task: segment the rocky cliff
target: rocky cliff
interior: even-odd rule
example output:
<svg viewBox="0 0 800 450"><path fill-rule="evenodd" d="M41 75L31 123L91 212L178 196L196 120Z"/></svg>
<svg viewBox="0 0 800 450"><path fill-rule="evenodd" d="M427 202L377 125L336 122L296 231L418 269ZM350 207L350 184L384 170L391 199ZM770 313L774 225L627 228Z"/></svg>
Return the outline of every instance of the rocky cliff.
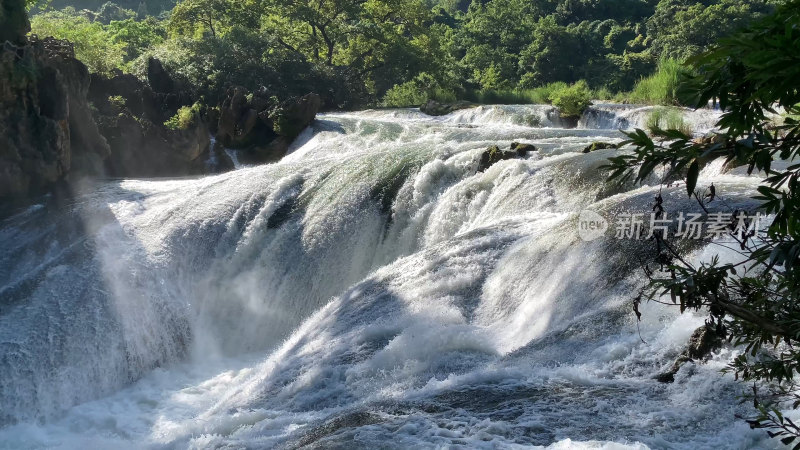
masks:
<svg viewBox="0 0 800 450"><path fill-rule="evenodd" d="M187 112L193 116L189 120L185 120L181 128L164 125L183 108L190 109L195 100L188 90L178 86L163 69L158 61L151 59L149 63L148 79L146 83L131 75L119 73L110 78L93 74L88 98L95 108L95 119L102 134L107 138L113 152L105 162L105 173L111 176L149 177L158 176L178 176L204 173L210 145L210 134L206 118L201 115L199 110Z"/></svg>
<svg viewBox="0 0 800 450"><path fill-rule="evenodd" d="M248 93L244 88L236 87L228 90L226 98L219 109L219 119L216 130L217 139L220 144L229 148L243 149L242 157L246 162L253 163L268 162L278 160L284 156L293 140L313 121L322 104L321 98L316 94L312 93L299 97L290 98L280 102L273 98L269 98L262 92Z"/></svg>
<svg viewBox="0 0 800 450"><path fill-rule="evenodd" d="M0 40L3 44L0 53L0 210L28 201L31 197L58 190L84 177L148 177L202 174L213 169L205 165L212 151L216 151L217 171L232 168L232 163L223 151L224 147L244 149L244 161L251 163L275 161L283 156L296 136L313 121L321 106L321 98L314 93L280 102L261 93L248 93L240 88L231 88L222 105L212 107L201 105L192 93L192 89L173 79L157 59L148 61L147 81L119 72L109 77L88 72L86 66L76 59L71 43L50 38L25 38L30 27L20 0L0 0ZM220 147L210 149L211 133L217 133Z"/></svg>
<svg viewBox="0 0 800 450"><path fill-rule="evenodd" d="M90 81L89 73L85 66L74 58L74 53L70 44L50 38L15 46L7 40L0 55L0 156L0 198L21 198L45 192L66 179L67 175L91 171L92 161L101 161L109 155L109 146L95 126L86 97Z"/></svg>

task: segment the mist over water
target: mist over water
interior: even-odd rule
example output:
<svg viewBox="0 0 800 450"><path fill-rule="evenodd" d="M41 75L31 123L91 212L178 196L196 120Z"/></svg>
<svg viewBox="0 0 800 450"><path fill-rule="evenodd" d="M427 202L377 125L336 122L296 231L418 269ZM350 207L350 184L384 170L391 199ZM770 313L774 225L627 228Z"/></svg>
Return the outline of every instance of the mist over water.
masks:
<svg viewBox="0 0 800 450"><path fill-rule="evenodd" d="M649 212L658 185L612 188L598 169L615 150L581 153L592 140L622 141L618 128L644 127L647 108L598 104L584 115L577 129L569 129L550 106L482 106L435 119L411 109L322 114L281 162L197 179L106 181L86 188L68 208L33 207L1 223L0 238L0 448L254 448L311 446L321 448L496 447L535 446L550 448L767 448L774 444L733 416L750 412L736 400L742 387L720 371L732 355L727 349L706 364L683 366L673 384L659 384L652 377L670 366L702 319L649 303L638 331L629 303L643 280L638 256L652 251L650 243L601 239L586 243L577 236L576 218L586 208L606 213ZM715 165L704 170L700 184L713 182L732 207L748 206L759 180L725 173ZM534 144L540 151L477 171L481 153L489 144L507 148L513 140ZM682 185L663 190L667 210L694 211ZM710 110L684 113L698 132L712 128L717 113ZM712 245L686 256L701 261L721 251Z"/></svg>

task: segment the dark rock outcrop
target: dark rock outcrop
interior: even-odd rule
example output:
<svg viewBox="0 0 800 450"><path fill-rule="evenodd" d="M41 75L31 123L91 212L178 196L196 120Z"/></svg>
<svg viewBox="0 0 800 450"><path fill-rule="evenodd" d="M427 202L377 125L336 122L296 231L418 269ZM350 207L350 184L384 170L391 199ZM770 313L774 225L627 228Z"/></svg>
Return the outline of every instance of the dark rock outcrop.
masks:
<svg viewBox="0 0 800 450"><path fill-rule="evenodd" d="M21 199L46 192L66 179L72 168L77 172L85 172L98 161L108 156L109 148L93 122L86 96L90 81L87 68L75 58L71 44L48 38L17 47L6 44L0 56L0 164L0 197L8 200Z"/></svg>
<svg viewBox="0 0 800 450"><path fill-rule="evenodd" d="M208 129L202 120L195 120L190 127L184 130L172 130L160 124L132 115L130 111L122 110L116 115L98 117L98 123L113 150L111 156L104 162L108 175L117 176L144 177L173 176L200 174L205 171L205 157L211 148Z"/></svg>
<svg viewBox="0 0 800 450"><path fill-rule="evenodd" d="M696 330L691 337L687 346L668 370L656 376L655 379L664 383L670 383L674 382L674 377L684 364L697 360L707 360L712 352L721 348L723 342L721 338L714 327L710 325L705 325Z"/></svg>
<svg viewBox="0 0 800 450"><path fill-rule="evenodd" d="M255 163L278 160L285 155L291 143L314 119L322 104L319 96L311 94L281 102L266 96L266 91L249 95L241 89L232 89L221 108L208 108L194 103L195 98L191 91L173 79L157 59L148 60L147 83L118 71L110 76L89 73L85 65L75 59L72 44L51 38L27 42L24 36L29 27L24 14L15 17L14 2L4 1L0 21L2 37L7 39L0 51L0 206L4 209L26 203L31 197L53 191L85 176L176 176L206 173L211 169L206 163L215 161L216 170L232 169L232 163L224 151L224 147L245 148L247 162ZM213 130L219 134L219 145L210 151L210 134Z"/></svg>
<svg viewBox="0 0 800 450"><path fill-rule="evenodd" d="M516 151L507 151L501 150L498 146L494 145L484 151L481 155L477 171L482 172L498 162L516 158L518 155Z"/></svg>
<svg viewBox="0 0 800 450"><path fill-rule="evenodd" d="M275 136L268 118L268 111L269 101L256 94L249 97L247 90L241 86L228 89L227 95L220 107L219 118L217 129L217 140L228 148L246 148L258 141L267 142Z"/></svg>
<svg viewBox="0 0 800 450"><path fill-rule="evenodd" d="M176 84L158 61L151 58L148 64L149 85L131 75L118 73L109 78L93 73L89 98L97 109L95 117L101 132L107 139L112 152L105 162L106 174L113 176L129 176L148 177L199 174L205 171L204 156L208 155L210 147L210 134L206 121L198 111L191 110L191 120L186 123L184 129L171 129L164 124L181 109L192 105L192 95L184 91L174 91Z"/></svg>
<svg viewBox="0 0 800 450"><path fill-rule="evenodd" d="M250 94L242 87L230 88L220 108L217 129L217 140L226 147L247 150L240 155L246 163L268 162L277 160L284 156L293 140L313 121L322 104L320 97L313 93L300 97L290 98L278 104L274 98L267 98L264 91Z"/></svg>
<svg viewBox="0 0 800 450"><path fill-rule="evenodd" d="M583 153L589 153L597 150L606 149L617 149L619 145L613 143L601 142L597 141L584 148Z"/></svg>
<svg viewBox="0 0 800 450"><path fill-rule="evenodd" d="M152 90L157 93L165 93L167 94L174 93L176 89L176 83L165 69L159 60L151 57L152 58L148 58L147 69L147 76L148 82Z"/></svg>
<svg viewBox="0 0 800 450"><path fill-rule="evenodd" d="M317 113L321 109L322 103L320 97L316 94L311 93L298 98L290 98L282 102L270 112L269 118L272 122L273 131L277 134L292 139L296 137L314 120Z"/></svg>
<svg viewBox="0 0 800 450"><path fill-rule="evenodd" d="M530 153L538 150L534 145L530 144L520 143L516 142L512 142L511 146L511 150L516 151L518 157L525 157Z"/></svg>
<svg viewBox="0 0 800 450"><path fill-rule="evenodd" d="M23 45L27 42L25 37L30 30L30 23L28 19L24 0L0 0L0 44L7 41L15 45Z"/></svg>
<svg viewBox="0 0 800 450"><path fill-rule="evenodd" d="M441 103L431 99L424 104L420 106L420 111L428 115L435 116L440 116L448 114L458 110L470 108L478 106L478 105L465 101L459 101L452 103Z"/></svg>

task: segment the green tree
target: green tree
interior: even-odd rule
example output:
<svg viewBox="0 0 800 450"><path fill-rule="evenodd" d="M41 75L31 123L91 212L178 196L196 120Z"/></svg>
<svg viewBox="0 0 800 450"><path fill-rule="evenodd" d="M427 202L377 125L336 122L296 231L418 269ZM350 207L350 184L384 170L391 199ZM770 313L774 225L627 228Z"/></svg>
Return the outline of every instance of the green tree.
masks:
<svg viewBox="0 0 800 450"><path fill-rule="evenodd" d="M769 114L781 107L790 115L800 114L800 0L791 0L774 14L755 23L747 30L721 42L707 53L690 60L697 74L686 85L685 94L698 108L717 98L724 111L718 125L722 134L711 142L697 143L678 130L656 131L663 140L655 140L640 130L629 134L633 152L612 158L609 166L612 178L629 177L641 182L659 166L666 166L669 175L685 177L688 195L695 196L705 210L714 207L696 189L699 171L712 160L723 158L730 164L747 166L749 172L764 174L757 198L764 213L775 215L764 236L731 231L731 237L739 241L744 262L723 264L717 259L699 266L688 263L672 246L668 235L658 241L662 249L659 261L670 261L666 277L653 275L649 287L642 292L646 299L670 299L682 310L704 311L719 334L745 350L728 367L740 379L753 385L753 401L759 415L749 422L753 428L764 428L787 444L800 448L795 440L800 434L800 427L781 413L782 409L800 407L800 392L794 378L800 371L800 211L800 128L800 122L788 115L777 125Z"/></svg>
<svg viewBox="0 0 800 450"><path fill-rule="evenodd" d="M497 85L496 81L487 84L486 80L498 77L505 81L515 83L519 80L519 55L530 42L536 28L538 19L543 12L536 3L522 0L493 0L489 2L474 1L470 6L460 29L456 32L453 41L454 48L450 51L458 59L466 74L472 77L473 82L482 86Z"/></svg>
<svg viewBox="0 0 800 450"><path fill-rule="evenodd" d="M170 15L168 30L174 35L194 37L203 32L208 32L213 37L228 32L235 26L241 26L253 29L257 27L257 15L254 1L222 0L182 0L175 6Z"/></svg>
<svg viewBox="0 0 800 450"><path fill-rule="evenodd" d="M660 58L666 57L683 60L701 52L722 38L732 33L773 9L770 2L762 0L721 0L713 2L688 1L684 0L660 0L652 17L647 20L647 32L651 39L651 51Z"/></svg>
<svg viewBox="0 0 800 450"><path fill-rule="evenodd" d="M584 73L580 68L588 58L587 51L578 35L566 27L558 24L555 16L547 16L540 19L532 35L532 42L521 53L519 58L520 66L526 69L527 74L525 84L529 86L540 85L556 81L572 82L583 77Z"/></svg>
<svg viewBox="0 0 800 450"><path fill-rule="evenodd" d="M442 29L432 25L433 15L424 0L317 0L310 2L297 2L293 0L268 0L264 5L263 30L271 35L288 50L330 67L347 67L364 80L371 91L379 93L384 92L396 83L406 81L421 72L435 70L435 66L446 58L436 53L442 48L436 30Z"/></svg>
<svg viewBox="0 0 800 450"><path fill-rule="evenodd" d="M123 67L125 52L125 44L115 41L100 22L91 22L87 17L80 15L72 8L68 8L61 11L52 11L35 15L31 21L32 33L41 36L50 36L68 40L74 44L76 58L83 62L92 72L103 73L108 73L113 69Z"/></svg>
<svg viewBox="0 0 800 450"><path fill-rule="evenodd" d="M148 49L163 42L166 38L166 31L161 23L152 17L148 17L144 20L140 21L129 19L122 21L113 21L108 25L107 30L113 41L124 46L126 52L125 61L131 61L137 58Z"/></svg>

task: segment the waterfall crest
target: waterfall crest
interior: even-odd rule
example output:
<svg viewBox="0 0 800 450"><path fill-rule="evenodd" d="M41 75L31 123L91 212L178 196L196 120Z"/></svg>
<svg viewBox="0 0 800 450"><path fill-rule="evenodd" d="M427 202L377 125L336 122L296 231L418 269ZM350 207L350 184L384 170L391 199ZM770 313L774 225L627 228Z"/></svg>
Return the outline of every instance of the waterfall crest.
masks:
<svg viewBox="0 0 800 450"><path fill-rule="evenodd" d="M580 240L575 223L582 210L591 209L608 215L649 210L658 185L610 187L599 168L617 149L581 153L591 141L622 141L618 128L640 126L636 107L600 105L590 108L576 129L567 129L552 106L485 106L433 119L412 109L323 114L300 137L282 162L198 179L110 180L88 187L65 208L34 207L4 222L0 236L0 447L21 448L99 446L253 447L340 446L541 446L553 448L623 448L767 445L732 416L741 411L734 380L719 373L730 353L680 371L675 385L662 385L651 378L676 355L702 319L650 303L639 331L629 307L633 291L643 283L636 255L651 251L648 241ZM701 183L714 182L731 207L748 207L759 180L717 169L705 170ZM482 153L490 144L508 148L512 141L532 143L539 151L477 171ZM663 189L666 204L675 211L696 209L681 186ZM698 132L710 127L706 112L688 113ZM719 250L697 248L690 256L700 261Z"/></svg>

